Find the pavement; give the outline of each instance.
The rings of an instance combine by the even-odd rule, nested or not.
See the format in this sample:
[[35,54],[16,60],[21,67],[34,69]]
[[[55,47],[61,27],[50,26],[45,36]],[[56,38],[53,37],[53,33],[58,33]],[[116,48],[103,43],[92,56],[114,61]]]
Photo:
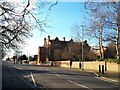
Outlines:
[[[22,90],[20,89],[27,90],[37,90],[37,88],[36,88],[29,83],[14,71],[13,68],[10,67],[5,65],[2,65],[2,90],[11,90],[9,89],[16,90],[20,90],[18,89]],[[40,89],[38,90],[42,90],[44,89]]]
[[[51,67],[52,66],[48,66],[52,68],[50,69],[51,68],[46,68],[46,65],[45,68],[43,66],[41,67],[37,65],[39,67],[31,68],[30,71],[32,68],[32,73],[33,73],[37,83],[40,82],[41,83],[45,83],[46,86],[46,83],[51,81],[52,83],[54,79],[54,81],[55,87],[57,83],[59,86],[61,82],[62,86],[63,86],[63,81],[65,84],[65,80],[67,79],[63,79],[64,77],[68,79],[74,76],[74,79],[66,80],[67,84],[72,84],[68,86],[70,86],[75,85],[74,84],[78,86],[79,85],[80,87],[82,82],[83,83],[82,87],[86,82],[85,86],[91,87],[91,85],[96,85],[97,88],[97,84],[99,84],[98,87],[112,87],[113,83],[115,83],[118,87],[119,82],[119,78],[120,78],[118,73],[112,72],[110,72],[106,71],[105,74],[101,74],[97,72],[99,71],[93,71],[85,70],[70,68],[62,69],[62,71],[58,68],[63,68],[61,67],[56,67],[56,69]],[[5,76],[7,77],[3,77],[3,90],[6,90],[6,88],[11,88],[15,87],[14,89],[20,88],[18,87],[22,85],[21,90],[22,88],[29,89],[30,89],[30,85],[26,84],[24,81],[19,78],[14,74],[13,73],[9,68],[4,67],[3,70],[4,68],[3,72],[3,76]],[[88,75],[92,75],[94,76],[95,74],[95,78],[94,79],[91,77],[86,76],[84,72],[89,72]],[[111,82],[112,82],[110,85],[110,83],[103,82],[103,81]],[[43,80],[43,76],[48,78],[44,78],[46,80]],[[73,74],[70,73],[72,72],[68,70],[72,70],[73,72]],[[78,74],[82,75],[79,77],[77,77]],[[88,83],[85,81],[88,81],[92,83]],[[76,71],[82,71],[78,73]],[[50,73],[50,72],[55,72],[51,74]],[[40,75],[38,74],[42,74],[41,78]],[[85,78],[83,80],[83,77],[87,77]],[[11,82],[15,82],[16,83],[11,83]],[[37,71],[38,69],[39,71],[39,72]],[[61,76],[62,78],[62,79],[60,78]],[[8,79],[12,78],[11,79],[11,80]],[[95,83],[96,81],[98,83]],[[8,81],[10,82],[5,82]],[[21,73],[20,71],[19,73]],[[53,77],[51,76],[55,76]],[[99,78],[100,80],[98,80]],[[101,80],[102,80],[103,80],[102,82]],[[93,82],[94,80],[95,82]],[[49,84],[51,84],[50,82]],[[19,68],[19,65],[18,66]],[[48,73],[50,74],[47,74]],[[55,77],[56,76],[56,79]],[[37,81],[38,79],[38,82]],[[19,85],[18,84],[19,82]]]
[[78,70],[92,73],[97,77],[102,80],[109,82],[116,83],[114,84],[120,85],[120,72],[114,72],[108,71],[104,71],[104,74],[100,73],[98,72],[100,71],[90,70],[84,70],[73,68],[70,69],[74,70]]
[[94,74],[104,80],[105,80],[115,83],[119,84],[120,82],[120,72],[117,72],[105,71],[104,74],[100,73],[96,71],[93,71]]
[[[103,72],[99,73],[99,71],[91,70],[84,70],[76,68],[68,68],[66,69],[77,70],[93,73],[95,75],[97,75],[95,76],[102,80],[109,82],[116,83],[114,84],[120,85],[120,72],[104,71],[104,74],[101,73]],[[38,66],[44,66],[55,67],[57,66],[45,65],[40,65]],[[60,68],[64,68],[66,67],[62,67]]]

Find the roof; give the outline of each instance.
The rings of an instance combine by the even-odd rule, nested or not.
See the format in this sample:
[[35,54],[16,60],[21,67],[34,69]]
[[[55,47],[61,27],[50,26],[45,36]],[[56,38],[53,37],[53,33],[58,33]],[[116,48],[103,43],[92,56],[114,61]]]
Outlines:
[[49,41],[52,43],[56,43],[65,44],[72,42],[74,42],[73,39],[72,39],[68,41],[60,41],[58,38],[57,36],[55,39]]

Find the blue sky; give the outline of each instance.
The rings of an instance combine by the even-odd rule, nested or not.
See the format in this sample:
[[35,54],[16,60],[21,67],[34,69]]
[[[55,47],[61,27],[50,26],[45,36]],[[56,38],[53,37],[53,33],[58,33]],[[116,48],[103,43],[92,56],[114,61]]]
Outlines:
[[45,29],[46,33],[42,32],[42,33],[38,30],[33,30],[33,36],[32,38],[27,40],[28,42],[28,43],[24,49],[23,53],[27,54],[29,53],[31,55],[37,54],[37,49],[39,46],[43,46],[44,41],[43,41],[45,37],[47,38],[49,34],[51,38],[51,39],[55,39],[53,38],[58,37],[61,41],[64,36],[67,39],[65,40],[70,40],[72,37],[72,29],[71,29],[73,25],[77,23],[77,24],[82,25],[83,23],[83,16],[84,16],[82,11],[84,6],[83,6],[82,2],[61,2],[56,5],[57,6],[52,7],[51,13],[50,14],[48,18],[48,19],[52,20],[47,23],[47,24],[53,28],[47,28]]
[[51,39],[55,39],[53,38],[58,37],[61,41],[64,36],[67,39],[65,40],[70,40],[72,37],[72,29],[71,29],[73,25],[77,23],[77,24],[82,25],[83,23],[83,16],[84,16],[82,12],[84,6],[83,5],[81,2],[61,2],[56,5],[57,6],[52,7],[51,13],[50,14],[48,18],[52,21],[49,21],[47,24],[53,28],[47,28],[45,29],[46,33],[42,33],[38,30],[33,30],[33,37],[30,39],[28,39],[28,43],[24,49],[24,52],[22,53],[26,53],[26,52],[30,54],[30,55],[37,54],[37,49],[39,46],[43,46],[44,41],[43,41],[45,37],[47,38],[49,34],[51,38]]
[[[26,44],[22,50],[24,55],[25,54],[34,55],[38,53],[38,51],[37,51],[39,46],[43,46],[44,41],[43,41],[45,37],[47,38],[49,34],[51,38],[51,39],[55,39],[53,38],[58,37],[61,41],[65,36],[66,40],[70,40],[72,37],[72,29],[71,29],[74,24],[77,24],[82,25],[83,23],[83,21],[84,15],[82,11],[84,11],[84,9],[83,2],[80,0],[75,0],[75,3],[74,0],[68,0],[69,1],[73,1],[71,2],[65,2],[62,0],[60,0],[64,2],[59,2],[58,4],[53,7],[52,8],[51,12],[48,18],[48,19],[52,21],[47,22],[48,25],[54,28],[45,28],[46,33],[42,32],[42,34],[40,30],[34,29],[32,33],[33,33],[33,37],[28,39],[27,42],[27,46]],[[88,41],[88,42],[91,46],[93,45],[97,45],[97,40],[91,39],[93,40],[88,40],[90,38],[84,38],[84,40],[87,39]],[[37,0],[31,0],[31,4],[32,3],[30,7],[29,8],[30,10],[33,6],[34,8],[34,4],[33,2]],[[19,3],[21,0],[7,0],[10,1],[14,1],[15,3]],[[49,12],[48,7],[45,8],[45,9],[48,15]],[[40,15],[37,17],[41,19],[41,16]],[[43,16],[46,16],[46,14],[45,12]],[[24,1],[25,1],[27,0],[22,0]],[[66,0],[64,0],[66,1],[68,1]],[[99,0],[95,0],[97,1]],[[78,2],[79,1],[81,2]]]
[[51,34],[50,36],[54,38],[55,36],[59,36],[59,38],[61,38],[65,36],[67,38],[65,39],[70,39],[71,37],[71,28],[74,23],[79,23],[80,25],[82,20],[81,18],[83,17],[80,10],[82,5],[83,4],[81,4],[77,2],[75,4],[75,2],[73,3],[68,2],[64,3],[58,3],[58,5],[53,7],[52,11],[50,15],[50,18],[54,19],[50,22],[51,27],[52,26],[54,27],[51,29],[46,30],[52,32],[49,34]]

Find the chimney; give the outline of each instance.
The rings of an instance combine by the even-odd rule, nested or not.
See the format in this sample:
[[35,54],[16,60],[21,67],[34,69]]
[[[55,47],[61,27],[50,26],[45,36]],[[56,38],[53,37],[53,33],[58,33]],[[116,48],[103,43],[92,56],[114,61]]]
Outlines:
[[48,34],[48,42],[50,40],[50,36]]
[[49,46],[50,40],[50,36],[48,34],[48,39],[47,43]]
[[44,38],[44,47],[46,43],[46,38]]
[[46,38],[44,38],[44,43],[46,40]]
[[63,41],[65,41],[65,37],[63,37]]

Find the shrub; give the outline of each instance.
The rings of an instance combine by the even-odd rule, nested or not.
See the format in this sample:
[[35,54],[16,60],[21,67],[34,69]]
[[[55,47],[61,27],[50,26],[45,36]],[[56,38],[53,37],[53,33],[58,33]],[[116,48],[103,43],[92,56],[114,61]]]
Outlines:
[[116,63],[119,64],[120,64],[120,59],[116,59]]
[[96,61],[100,61],[100,58],[98,57],[96,57]]
[[110,58],[105,60],[108,62],[112,62],[115,63],[120,64],[120,59],[116,59]]

